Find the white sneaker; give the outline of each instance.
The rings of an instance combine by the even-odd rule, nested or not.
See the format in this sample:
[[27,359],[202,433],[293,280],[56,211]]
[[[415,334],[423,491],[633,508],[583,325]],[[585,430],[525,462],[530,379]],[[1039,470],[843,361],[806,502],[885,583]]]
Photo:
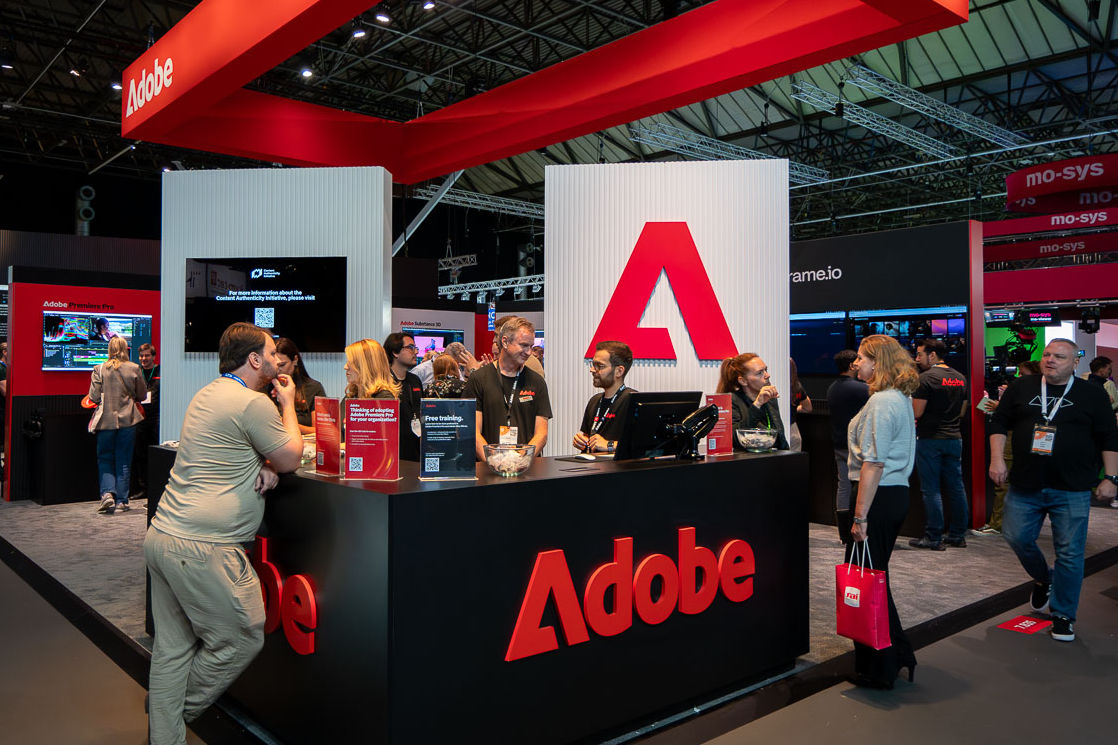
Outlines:
[[1114,499],[1110,502],[1110,507],[1113,508],[1118,509],[1118,498]]
[[115,501],[114,496],[110,493],[107,492],[102,495],[98,510],[98,513],[113,514],[115,510]]

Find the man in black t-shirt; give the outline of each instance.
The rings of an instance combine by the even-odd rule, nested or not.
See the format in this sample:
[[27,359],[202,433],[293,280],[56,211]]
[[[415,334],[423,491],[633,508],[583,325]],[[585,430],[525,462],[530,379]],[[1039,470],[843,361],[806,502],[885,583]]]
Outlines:
[[[960,423],[967,404],[967,381],[965,377],[945,364],[946,346],[942,340],[928,338],[917,343],[916,366],[921,370],[919,387],[912,396],[917,438],[915,458],[926,514],[925,535],[909,542],[912,547],[943,551],[945,545],[965,548],[968,514],[966,493],[962,473],[962,439]],[[944,522],[941,486],[949,501],[951,515],[946,538],[943,534]]]
[[[1031,604],[1035,611],[1051,610],[1053,624],[1050,631],[1055,640],[1072,641],[1084,569],[1084,557],[1092,487],[1103,497],[1114,498],[1118,493],[1118,431],[1106,393],[1100,387],[1074,378],[1078,347],[1071,340],[1057,339],[1047,344],[1042,359],[1042,375],[1027,375],[1011,382],[1000,399],[989,426],[991,454],[989,474],[995,484],[1010,483],[1001,531],[1034,581]],[[1036,542],[1046,514],[1051,522],[1056,561],[1052,569]],[[1007,436],[1012,431],[1013,468],[1008,474],[1003,452]],[[1105,477],[1099,481],[1100,454]]]
[[848,476],[848,443],[847,434],[849,423],[865,404],[869,396],[868,385],[857,378],[857,371],[853,364],[858,355],[855,351],[847,349],[841,351],[834,356],[834,361],[840,377],[830,385],[827,391],[827,406],[830,418],[832,443],[838,477],[835,502],[835,507],[840,535],[845,540],[849,538],[850,522],[853,516],[849,511],[851,506],[851,483]]
[[543,377],[525,366],[534,344],[534,325],[523,317],[511,317],[502,324],[496,333],[497,359],[490,364],[483,365],[470,375],[461,398],[475,398],[477,402],[476,423],[476,449],[479,460],[485,460],[484,444],[534,444],[536,455],[540,454],[547,441],[548,423],[552,413],[546,384]]
[[412,336],[397,332],[386,337],[383,347],[388,358],[393,379],[401,386],[399,401],[400,427],[399,435],[400,455],[401,460],[417,462],[420,460],[420,421],[419,416],[423,387],[419,378],[409,371],[418,364],[417,347]]
[[602,388],[603,392],[591,397],[587,405],[580,429],[573,437],[573,446],[581,452],[594,453],[611,453],[615,452],[629,403],[629,395],[633,392],[625,383],[625,378],[632,364],[632,353],[628,345],[615,341],[604,341],[596,343],[594,356],[589,362],[594,387]]

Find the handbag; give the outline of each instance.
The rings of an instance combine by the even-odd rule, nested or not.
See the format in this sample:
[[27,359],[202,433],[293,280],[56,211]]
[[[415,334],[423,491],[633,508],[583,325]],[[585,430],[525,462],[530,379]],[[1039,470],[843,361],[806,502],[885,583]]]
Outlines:
[[103,412],[103,401],[95,404],[89,399],[88,395],[82,397],[81,406],[86,409],[93,408],[94,410],[87,426],[88,432],[95,433]]
[[[878,650],[891,646],[889,627],[886,575],[885,571],[873,569],[868,547],[864,542],[854,542],[849,562],[836,565],[836,613],[838,634]],[[856,563],[860,546],[861,550],[860,563]],[[870,569],[864,568],[868,560]]]

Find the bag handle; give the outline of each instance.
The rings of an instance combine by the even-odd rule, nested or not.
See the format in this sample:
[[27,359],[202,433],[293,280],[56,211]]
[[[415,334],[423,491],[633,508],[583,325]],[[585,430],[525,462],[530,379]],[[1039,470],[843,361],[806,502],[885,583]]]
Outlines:
[[[847,563],[849,575],[857,560],[861,576],[864,576],[865,565],[868,560],[870,570],[874,569],[867,542],[863,540],[864,541],[854,541],[851,551],[851,560]],[[860,558],[859,557],[859,547],[861,547]]]

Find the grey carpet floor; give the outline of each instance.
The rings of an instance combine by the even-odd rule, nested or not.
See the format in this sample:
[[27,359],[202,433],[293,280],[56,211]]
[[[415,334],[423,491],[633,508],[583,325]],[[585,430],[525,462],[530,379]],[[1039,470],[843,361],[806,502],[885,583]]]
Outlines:
[[[47,571],[128,636],[150,650],[151,638],[144,632],[144,603],[145,577],[142,550],[146,509],[145,500],[133,500],[132,511],[109,516],[96,513],[96,502],[41,506],[30,501],[0,502],[0,534],[24,554]],[[1029,579],[1002,538],[968,536],[968,548],[935,552],[909,548],[907,538],[900,538],[891,560],[892,586],[902,623],[908,628],[1021,584]],[[811,608],[810,652],[801,659],[798,669],[830,659],[852,649],[850,642],[834,634],[834,565],[842,561],[842,549],[833,526],[809,525]],[[1118,510],[1097,506],[1091,510],[1087,556],[1118,546]],[[1041,546],[1051,557],[1051,534],[1046,524],[1041,536]]]

